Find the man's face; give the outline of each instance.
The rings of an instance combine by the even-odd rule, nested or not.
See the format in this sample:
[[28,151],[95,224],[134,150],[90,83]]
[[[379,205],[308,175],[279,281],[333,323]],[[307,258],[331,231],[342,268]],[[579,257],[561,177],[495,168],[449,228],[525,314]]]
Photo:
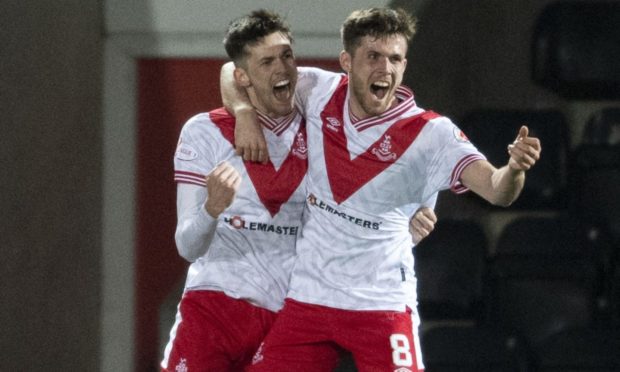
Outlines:
[[395,96],[396,89],[401,84],[406,65],[407,40],[401,35],[394,35],[384,38],[377,38],[366,36],[362,38],[360,44],[355,50],[353,56],[343,50],[340,57],[342,68],[348,72],[350,80],[350,106],[353,114],[360,118],[364,118],[381,114],[397,103]]
[[297,69],[290,41],[285,35],[275,32],[265,37],[257,44],[247,47],[249,54],[245,60],[245,77],[247,84],[241,84],[246,86],[251,100],[256,108],[267,115],[274,118],[280,117],[290,113],[294,106],[294,93],[297,80]]

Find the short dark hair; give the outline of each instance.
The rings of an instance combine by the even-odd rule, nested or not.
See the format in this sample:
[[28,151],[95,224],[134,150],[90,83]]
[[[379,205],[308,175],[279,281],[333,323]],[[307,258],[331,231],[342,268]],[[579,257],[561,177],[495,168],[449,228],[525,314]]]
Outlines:
[[365,36],[371,36],[377,38],[381,38],[396,35],[401,35],[405,37],[408,44],[416,32],[416,20],[411,14],[400,8],[395,9],[389,8],[373,8],[353,11],[346,19],[341,28],[341,35],[344,49],[350,54],[354,53],[355,49],[359,46],[361,38]]
[[223,41],[227,54],[232,61],[236,63],[240,62],[246,55],[247,51],[245,47],[251,45],[258,43],[261,39],[275,32],[280,32],[288,38],[292,43],[293,40],[289,26],[279,14],[270,11],[261,9],[254,11],[247,15],[234,20],[230,23]]

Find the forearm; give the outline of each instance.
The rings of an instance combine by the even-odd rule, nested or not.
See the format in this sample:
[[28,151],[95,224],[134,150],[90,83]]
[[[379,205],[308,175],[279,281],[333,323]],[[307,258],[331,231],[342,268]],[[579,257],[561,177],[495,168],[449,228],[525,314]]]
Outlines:
[[498,169],[485,160],[478,160],[468,165],[463,171],[461,178],[462,183],[471,190],[492,204],[505,207],[510,205],[516,200],[524,186],[525,178],[525,172],[521,170],[517,170],[507,165]]
[[207,197],[207,192],[205,188],[200,186],[185,184],[179,184],[177,188],[177,210],[178,220],[175,235],[176,244],[179,255],[188,261],[192,262],[205,254],[213,238],[217,223],[217,219],[208,214],[204,207],[205,201]]
[[176,244],[179,255],[188,261],[193,262],[205,254],[214,236],[217,224],[217,220],[210,216],[203,207],[198,209],[197,213],[190,218],[186,218],[178,222],[175,235]]
[[244,87],[238,85],[235,78],[235,68],[233,62],[228,62],[222,66],[220,77],[220,87],[223,103],[225,107],[236,119],[235,132],[235,142],[236,154],[240,156],[247,161],[253,161],[266,162],[268,159],[268,153],[267,144],[263,135],[261,125],[259,124],[256,112]]
[[245,89],[237,85],[234,76],[234,71],[235,67],[232,62],[228,62],[222,66],[220,76],[220,90],[224,107],[236,117],[238,113],[254,112],[254,108]]
[[519,196],[524,186],[525,180],[525,171],[521,170],[516,170],[508,165],[506,165],[494,171],[491,178],[492,188],[492,200],[489,200],[492,204],[506,207],[512,204]]

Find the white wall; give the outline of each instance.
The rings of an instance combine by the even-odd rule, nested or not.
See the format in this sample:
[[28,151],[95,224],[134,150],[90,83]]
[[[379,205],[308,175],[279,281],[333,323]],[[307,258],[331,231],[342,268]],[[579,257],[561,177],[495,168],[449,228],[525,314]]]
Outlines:
[[212,52],[224,53],[219,43],[229,22],[233,19],[243,15],[255,9],[262,8],[273,10],[285,16],[292,27],[297,46],[296,53],[301,56],[333,56],[340,51],[339,26],[348,14],[354,9],[372,6],[386,6],[390,1],[351,0],[347,1],[319,0],[292,0],[288,1],[250,0],[218,1],[176,0],[143,0],[130,2],[122,0],[108,0],[105,4],[105,29],[109,36],[146,35],[156,38],[165,38],[173,35],[190,38],[200,35],[217,41]]

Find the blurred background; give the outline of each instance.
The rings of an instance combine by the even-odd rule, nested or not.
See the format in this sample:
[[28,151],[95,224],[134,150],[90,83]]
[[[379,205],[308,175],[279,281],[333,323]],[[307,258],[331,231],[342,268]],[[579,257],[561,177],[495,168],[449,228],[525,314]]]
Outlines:
[[[511,0],[280,1],[66,0],[5,0],[0,3],[0,89],[2,181],[0,185],[1,234],[0,285],[0,371],[156,371],[183,285],[187,264],[177,256],[173,236],[176,218],[172,158],[181,125],[192,115],[221,106],[218,88],[219,68],[226,59],[221,41],[228,21],[259,7],[283,13],[293,27],[297,62],[338,70],[339,25],[352,10],[370,6],[400,6],[413,12],[419,19],[418,33],[410,46],[405,84],[413,88],[418,105],[452,118],[497,167],[507,162],[506,147],[524,122],[543,143],[542,161],[530,172],[521,198],[508,209],[493,208],[473,195],[440,194],[436,211],[440,221],[432,235],[415,249],[426,371],[620,371],[620,261],[620,177],[620,1],[584,1]],[[354,370],[346,359],[340,370]]]

